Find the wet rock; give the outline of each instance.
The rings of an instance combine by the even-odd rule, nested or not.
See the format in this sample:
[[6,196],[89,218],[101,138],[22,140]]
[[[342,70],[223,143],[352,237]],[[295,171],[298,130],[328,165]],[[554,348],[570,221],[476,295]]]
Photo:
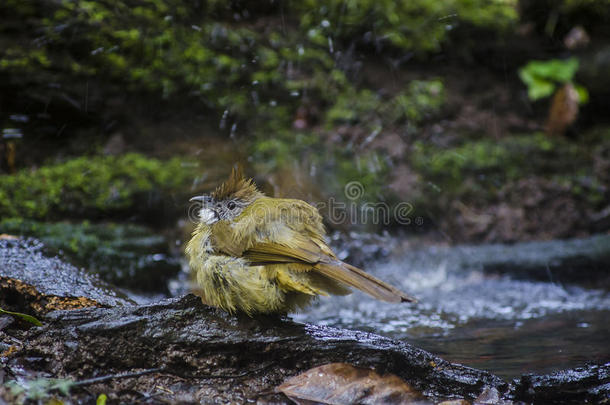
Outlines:
[[70,309],[97,306],[109,307],[133,303],[96,277],[88,274],[56,258],[45,257],[43,250],[44,246],[39,241],[32,239],[0,239],[0,306],[5,309],[25,312],[39,316],[56,309]]
[[590,365],[545,375],[524,375],[513,383],[512,393],[514,397],[526,402],[553,404],[561,404],[572,403],[576,404],[591,403],[601,404],[610,402],[610,363],[602,365]]
[[[154,305],[107,308],[87,308],[74,311],[57,311],[47,314],[46,327],[29,330],[22,349],[10,358],[9,367],[42,371],[54,376],[81,379],[122,372],[146,369],[160,369],[155,373],[129,380],[130,390],[157,394],[160,401],[188,397],[196,401],[213,398],[226,402],[248,399],[287,403],[288,399],[274,391],[286,378],[327,363],[344,362],[358,367],[371,369],[380,374],[395,374],[429,398],[476,397],[485,386],[496,387],[499,392],[506,392],[508,384],[489,373],[450,363],[415,347],[368,333],[299,324],[275,317],[250,318],[230,315],[220,310],[202,305],[199,298],[189,295],[182,298],[164,301]],[[118,393],[125,387],[126,381],[118,379],[97,386],[92,392]],[[122,394],[121,401],[134,400],[127,394]],[[159,390],[156,386],[165,387],[168,391]]]
[[520,243],[513,245],[493,245],[488,247],[488,255],[481,263],[483,270],[492,273],[496,272],[510,275],[512,277],[524,279],[557,282],[574,283],[601,288],[610,288],[610,274],[606,271],[610,266],[610,235],[597,235],[590,238]]
[[431,267],[445,263],[451,263],[452,269],[481,270],[490,274],[505,274],[517,279],[565,283],[575,283],[589,287],[610,289],[610,274],[607,270],[610,266],[610,235],[597,235],[588,238],[530,242],[511,244],[496,244],[473,246],[437,247],[406,253],[397,261],[417,267],[418,263]]
[[34,237],[40,239],[52,254],[59,252],[71,261],[91,272],[99,274],[100,278],[114,285],[144,292],[166,293],[168,280],[176,275],[181,270],[178,260],[169,254],[169,243],[164,236],[146,227],[137,225],[112,223],[92,224],[87,221],[80,223],[59,222],[51,223],[20,219],[0,220],[0,232]]

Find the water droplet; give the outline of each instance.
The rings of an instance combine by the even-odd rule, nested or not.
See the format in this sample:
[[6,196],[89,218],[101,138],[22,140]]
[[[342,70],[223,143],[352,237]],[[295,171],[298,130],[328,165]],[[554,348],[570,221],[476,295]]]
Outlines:
[[12,120],[12,121],[25,123],[29,121],[29,117],[27,115],[21,114],[13,114],[8,117]]
[[226,110],[223,112],[222,119],[221,117],[219,128],[221,129],[225,129],[226,127],[226,122],[229,112],[230,111]]
[[442,190],[439,186],[431,182],[427,182],[427,183],[433,190],[437,192],[441,192]]
[[23,137],[23,134],[20,128],[4,128],[2,131],[2,137],[6,139],[19,139]]

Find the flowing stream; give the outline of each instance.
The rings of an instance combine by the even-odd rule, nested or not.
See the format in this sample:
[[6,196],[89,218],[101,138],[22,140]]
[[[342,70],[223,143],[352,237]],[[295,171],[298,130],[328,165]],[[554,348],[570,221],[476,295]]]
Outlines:
[[[572,246],[560,241],[510,246],[496,245],[473,247],[431,248],[418,252],[394,255],[387,260],[367,264],[367,270],[418,298],[418,303],[401,305],[381,303],[359,292],[346,297],[325,297],[304,312],[293,316],[296,321],[369,331],[402,340],[430,351],[448,360],[487,370],[508,379],[527,373],[545,373],[582,365],[588,362],[604,362],[610,360],[610,295],[607,290],[587,288],[572,284],[563,284],[555,281],[553,263],[547,265],[548,280],[513,279],[509,275],[489,274],[484,265],[490,261],[507,263],[512,259],[522,267],[524,257],[530,262],[540,262],[569,252]],[[596,269],[607,274],[609,269]]]

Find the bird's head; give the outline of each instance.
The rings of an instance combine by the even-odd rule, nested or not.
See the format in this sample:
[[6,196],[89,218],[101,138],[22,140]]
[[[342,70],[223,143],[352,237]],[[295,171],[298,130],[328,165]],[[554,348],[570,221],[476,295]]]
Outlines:
[[199,212],[199,218],[200,222],[211,225],[220,220],[232,220],[240,215],[245,208],[263,195],[257,188],[252,179],[247,179],[244,177],[240,167],[234,167],[228,179],[214,190],[210,195],[203,195],[192,197],[190,202],[197,202],[201,204],[201,208]]

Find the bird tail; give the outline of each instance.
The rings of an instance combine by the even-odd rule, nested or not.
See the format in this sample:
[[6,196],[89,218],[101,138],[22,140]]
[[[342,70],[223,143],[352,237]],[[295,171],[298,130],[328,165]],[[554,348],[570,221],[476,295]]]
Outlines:
[[364,292],[381,301],[397,303],[404,302],[417,302],[416,299],[404,293],[392,286],[374,277],[360,269],[343,262],[337,260],[332,262],[320,262],[316,264],[314,268],[320,273],[334,280],[341,282]]

